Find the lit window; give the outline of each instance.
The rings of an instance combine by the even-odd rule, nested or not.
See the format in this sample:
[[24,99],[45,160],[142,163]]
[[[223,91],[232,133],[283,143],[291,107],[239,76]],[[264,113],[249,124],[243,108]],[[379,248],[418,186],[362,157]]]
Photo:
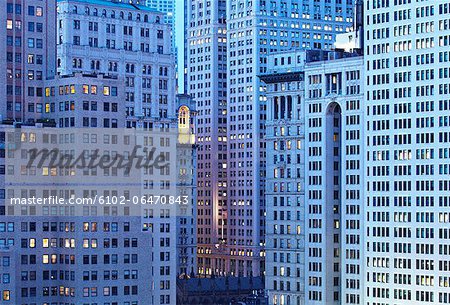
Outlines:
[[91,88],[91,94],[92,94],[96,95],[97,93],[97,86],[92,85]]
[[84,94],[88,94],[89,92],[89,86],[85,84],[83,86],[83,92]]
[[104,86],[103,89],[103,93],[105,96],[109,96],[110,94],[110,87],[108,86]]
[[13,21],[8,19],[7,22],[7,28],[8,30],[12,30],[13,28]]
[[43,8],[41,7],[36,7],[36,16],[41,17],[43,14]]
[[3,293],[3,300],[8,301],[10,300],[10,291],[8,290],[4,290]]
[[49,256],[48,254],[44,254],[42,258],[43,265],[44,264],[48,264],[49,262]]
[[43,248],[48,248],[49,246],[49,239],[48,238],[44,238],[43,241]]
[[29,241],[29,248],[35,248],[36,244],[36,240],[33,238],[32,237]]

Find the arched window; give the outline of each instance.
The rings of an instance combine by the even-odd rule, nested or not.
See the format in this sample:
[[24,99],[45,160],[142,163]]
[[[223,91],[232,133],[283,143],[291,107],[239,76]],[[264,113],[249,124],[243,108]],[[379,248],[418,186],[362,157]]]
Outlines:
[[132,12],[128,13],[128,20],[132,20],[132,13],[130,13]]
[[139,14],[137,14],[136,19],[138,21],[142,20],[141,19],[141,15]]
[[73,8],[72,12],[75,14],[78,14],[78,9],[76,5],[74,5]]
[[181,106],[179,110],[179,128],[187,128],[189,127],[190,119],[190,112],[188,107],[186,106]]
[[156,18],[156,23],[159,24],[160,22],[160,18],[158,15]]
[[121,10],[120,15],[120,19],[124,19],[124,14]]
[[85,7],[85,13],[86,15],[90,15],[90,11],[89,7]]
[[148,22],[148,15],[144,15],[144,22]]
[[97,8],[94,8],[93,12],[93,16],[98,16],[98,12]]
[[103,9],[102,13],[102,17],[106,17],[107,13],[105,9]]
[[115,16],[115,11],[113,11],[115,10],[111,11],[111,18],[113,18],[114,20]]

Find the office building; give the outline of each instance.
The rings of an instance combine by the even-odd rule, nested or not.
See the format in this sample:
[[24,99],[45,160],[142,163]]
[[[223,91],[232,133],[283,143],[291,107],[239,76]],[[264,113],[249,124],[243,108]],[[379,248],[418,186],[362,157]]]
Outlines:
[[267,116],[266,125],[267,171],[265,195],[266,207],[266,233],[265,237],[266,245],[265,249],[266,257],[266,291],[268,292],[269,304],[304,304],[305,272],[305,211],[306,207],[304,195],[305,183],[305,143],[304,139],[305,131],[304,125],[305,121],[304,109],[305,105],[304,90],[304,81],[306,57],[306,51],[292,51],[269,56],[268,60],[271,67],[261,78],[267,88]]
[[36,104],[42,103],[45,79],[55,74],[56,68],[56,50],[54,42],[56,33],[54,31],[56,21],[55,0],[45,1],[30,0],[22,1],[9,1],[4,1],[0,13],[0,18],[4,23],[0,30],[0,38],[3,42],[0,47],[0,69],[3,73],[0,77],[0,94],[1,98],[0,109],[1,119],[22,122],[27,118],[34,119],[40,115],[29,110],[36,108]]
[[361,131],[363,127],[362,57],[354,53],[314,51],[292,51],[279,53],[269,56],[268,60],[271,68],[261,78],[267,86],[267,119],[266,124],[267,166],[266,199],[266,286],[269,296],[269,304],[351,304],[360,299],[362,289],[361,252],[362,217],[361,188],[363,179],[362,154],[363,135]]
[[170,27],[163,22],[163,14],[141,5],[106,1],[102,0],[93,3],[85,0],[58,0],[57,44],[58,56],[57,62],[58,74],[63,75],[69,75],[77,72],[124,76],[127,127],[135,127],[139,125],[150,128],[154,122],[165,122],[169,125],[171,120],[175,119],[176,110],[175,105],[175,58],[171,50]]
[[449,27],[448,15],[450,7],[450,1],[365,1],[365,27],[367,31],[365,56],[366,76],[365,93],[367,101],[366,116],[366,168],[365,199],[367,215],[365,241],[364,264],[366,281],[364,297],[364,304],[444,304],[450,301],[448,272],[449,268],[449,249],[447,240],[449,235],[448,156],[449,130],[447,111],[449,107],[448,95]]
[[360,304],[363,287],[362,256],[364,211],[362,191],[364,174],[362,163],[364,143],[363,84],[363,61],[361,56],[347,57],[340,58],[338,54],[330,53],[335,57],[331,60],[308,64],[305,75],[305,129],[305,167],[307,168],[305,178],[305,199],[307,203],[305,214],[307,252],[305,256],[306,288],[305,294],[306,304]]
[[[50,72],[38,90],[40,99],[17,108],[23,113],[19,119],[28,122],[4,128],[0,134],[2,142],[16,142],[15,146],[5,144],[7,159],[0,166],[4,178],[1,183],[1,205],[0,236],[2,286],[1,301],[13,304],[53,303],[76,304],[173,304],[175,300],[177,276],[195,270],[195,248],[192,235],[195,224],[195,189],[192,185],[195,160],[193,136],[195,111],[177,107],[175,97],[174,57],[170,50],[170,38],[168,26],[163,24],[162,15],[134,2],[100,1],[58,1],[58,22],[56,22],[56,4],[44,8],[29,4],[26,12],[41,17],[54,12],[54,22],[50,25],[35,25],[39,33],[45,29],[58,29],[59,35],[48,33],[38,45],[46,44],[55,47],[58,40],[58,59],[53,66],[59,70]],[[23,163],[26,159],[17,160],[17,139],[20,144],[20,155],[24,156],[28,148],[39,146],[58,149],[66,154],[92,157],[96,148],[109,157],[121,154],[129,156],[136,144],[161,149],[172,166],[170,170],[145,169],[141,175],[129,174],[118,168],[61,168],[49,166],[27,168]],[[57,196],[65,200],[104,197],[129,199],[141,195],[177,195],[188,196],[188,205],[179,207],[139,207],[137,211],[129,206],[45,206],[38,208],[31,206],[9,206],[8,201],[15,197],[27,198]],[[7,14],[4,22],[15,24],[17,32],[22,28],[18,17]],[[20,15],[24,9],[18,5],[13,5],[13,11]],[[154,132],[148,134],[138,133],[152,127]],[[45,125],[70,128],[41,128]],[[178,187],[177,180],[183,181],[182,187]],[[140,127],[136,130],[119,127]],[[30,184],[23,185],[24,176]],[[117,38],[121,46],[114,47]],[[46,59],[39,58],[39,66]],[[46,5],[41,0],[35,3]]]
[[255,276],[264,273],[264,251],[265,203],[264,196],[266,156],[264,139],[265,131],[266,107],[265,87],[257,76],[267,72],[267,55],[290,49],[319,49],[328,50],[332,48],[336,34],[349,31],[352,23],[353,1],[332,1],[328,2],[306,1],[264,1],[227,1],[227,50],[228,54],[227,71],[227,128],[228,150],[228,221],[227,251],[230,255],[230,272],[235,275],[246,276]]
[[226,10],[225,1],[190,1],[188,7],[188,18],[187,81],[189,94],[195,99],[197,107],[197,143],[198,147],[197,186],[198,213],[197,228],[198,263],[198,274],[209,276],[213,274],[224,276],[230,272],[227,245],[228,228],[227,217],[228,210],[227,189],[227,136],[226,132],[227,112],[226,104],[227,89],[226,66],[227,59],[226,44]]
[[126,108],[123,102],[125,99],[125,90],[124,79],[118,76],[98,74],[83,74],[79,72],[72,75],[56,76],[54,79],[46,81],[44,102],[41,104],[37,104],[36,112],[41,114],[42,118],[53,120],[59,128],[124,128],[126,124]]
[[175,16],[176,8],[176,1],[174,0],[147,0],[145,5],[159,12],[161,12],[165,14],[164,18],[164,22],[172,27],[172,31],[175,32],[175,22],[176,14]]

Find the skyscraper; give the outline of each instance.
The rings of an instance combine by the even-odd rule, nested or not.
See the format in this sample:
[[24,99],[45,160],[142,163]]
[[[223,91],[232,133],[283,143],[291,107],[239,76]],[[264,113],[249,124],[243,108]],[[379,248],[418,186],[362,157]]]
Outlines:
[[[10,144],[1,159],[2,177],[0,181],[1,190],[0,249],[2,282],[1,301],[13,304],[27,304],[31,302],[80,304],[106,302],[112,304],[173,304],[175,300],[177,275],[190,272],[195,268],[195,249],[193,237],[195,199],[192,184],[195,152],[193,146],[194,112],[190,104],[177,107],[175,95],[174,57],[171,51],[169,27],[163,23],[161,14],[137,3],[114,1],[58,0],[58,19],[56,3],[49,1],[26,1],[26,8],[9,0],[4,20],[9,30],[5,39],[21,47],[20,33],[26,20],[30,32],[37,31],[27,41],[27,75],[31,81],[36,74],[40,83],[27,92],[38,92],[36,101],[22,97],[15,99],[28,103],[16,106],[15,120],[39,119],[46,122],[54,118],[57,127],[90,127],[89,131],[78,133],[80,128],[43,130],[41,123],[12,129],[22,147],[22,156],[27,155],[27,149],[40,145],[66,151],[67,155],[91,156],[96,147],[109,157],[120,155],[121,151],[129,157],[136,144],[153,147],[159,144],[173,168],[159,170],[147,168],[141,173],[130,175],[112,168],[85,168],[27,167],[22,164],[15,167],[4,163],[5,154],[9,158],[8,162],[16,161]],[[45,206],[41,209],[31,206],[10,206],[6,204],[14,197],[42,199],[57,196],[65,200],[91,200],[102,197],[143,200],[135,196],[174,195],[172,185],[179,180],[184,183],[177,194],[189,197],[186,206],[175,209],[163,206],[139,209],[139,214],[131,214],[129,206],[85,206],[79,209],[74,206]],[[168,150],[175,147],[183,138],[171,137],[166,133],[171,127],[174,132],[181,130],[187,141],[183,140],[179,155],[170,157]],[[155,128],[137,142],[135,137],[129,135],[134,129],[124,129],[125,125],[133,127]],[[45,55],[56,61],[48,64],[49,69],[57,67],[59,75],[55,76],[56,70],[49,72],[48,80],[38,68],[46,61]],[[17,58],[17,64],[24,55],[13,47],[4,49],[7,58]],[[2,129],[0,136],[2,143],[15,139]],[[49,49],[44,49],[45,45],[58,47],[58,56]],[[10,82],[24,83],[23,73]],[[16,187],[4,182],[16,177]],[[45,23],[45,16],[52,14],[54,18]],[[4,76],[10,68],[9,60],[5,65]],[[17,73],[23,70],[14,65],[12,72]],[[24,180],[34,183],[25,187]],[[123,188],[119,187],[125,180],[128,184]],[[107,130],[91,127],[103,127]]]
[[226,132],[227,112],[226,102],[227,90],[226,65],[227,61],[226,32],[226,25],[225,21],[226,13],[225,1],[208,1],[189,1],[188,6],[188,23],[187,76],[188,92],[197,103],[197,123],[198,166],[197,177],[198,209],[197,232],[198,254],[198,273],[202,275],[226,275],[229,271],[229,255],[227,248],[228,227],[227,218],[228,209],[227,190],[227,136]]
[[267,54],[296,48],[305,49],[331,49],[337,33],[341,33],[350,30],[352,19],[353,1],[332,1],[328,2],[306,1],[260,1],[227,1],[227,49],[228,53],[227,72],[228,79],[227,114],[228,162],[228,226],[227,251],[230,255],[230,272],[235,275],[247,276],[261,274],[264,270],[264,249],[265,205],[264,196],[266,156],[264,139],[265,131],[264,122],[266,118],[266,108],[265,87],[257,76],[267,71]]
[[448,122],[449,96],[448,72],[449,52],[449,1],[365,1],[366,51],[365,55],[366,79],[365,89],[367,102],[366,113],[366,168],[365,199],[367,215],[365,240],[364,265],[367,280],[364,298],[365,304],[407,304],[446,303],[450,301],[448,272],[449,268],[449,208],[450,204],[448,170],[450,131]]
[[304,304],[305,288],[305,221],[306,201],[304,197],[305,181],[305,122],[304,113],[305,109],[304,84],[306,57],[306,51],[286,51],[268,57],[269,68],[267,74],[260,76],[267,89],[267,114],[266,127],[267,165],[266,169],[267,175],[265,192],[266,208],[266,230],[265,239],[266,291],[268,292],[269,304]]
[[165,14],[164,18],[164,22],[172,27],[172,30],[175,31],[174,25],[175,23],[176,1],[174,0],[146,0],[146,5],[149,7]]
[[266,286],[269,296],[269,304],[352,304],[359,302],[362,284],[361,257],[361,228],[362,218],[361,189],[363,178],[361,157],[363,138],[362,131],[362,57],[355,53],[329,52],[308,50],[277,53],[268,57],[269,67],[268,74],[261,77],[267,86],[267,109],[268,117],[266,123],[267,164],[266,197]]
[[170,27],[163,22],[163,14],[142,5],[123,3],[115,3],[104,0],[100,0],[92,4],[86,0],[58,0],[58,36],[57,45],[58,51],[57,70],[59,75],[69,75],[76,72],[91,73],[100,73],[114,76],[123,75],[125,86],[125,99],[127,127],[136,127],[139,123],[146,127],[151,127],[154,122],[170,124],[176,116],[175,89],[175,57],[171,49]]

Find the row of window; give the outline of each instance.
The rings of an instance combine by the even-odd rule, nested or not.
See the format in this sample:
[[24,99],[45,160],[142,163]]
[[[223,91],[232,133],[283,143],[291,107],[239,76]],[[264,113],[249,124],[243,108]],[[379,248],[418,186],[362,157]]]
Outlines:
[[[101,17],[106,17],[114,19],[116,18],[116,11],[112,10],[108,12],[107,11],[106,9],[103,9],[101,13]],[[141,21],[141,15],[140,13],[136,14],[133,18],[133,13],[129,12],[128,11],[127,17],[126,19],[130,21],[132,20]],[[84,10],[84,14],[87,15],[91,15],[91,8],[85,5]],[[79,14],[78,8],[75,4],[71,9],[73,14]],[[92,16],[100,16],[97,8],[93,8],[92,11]],[[145,14],[142,18],[143,22],[149,22],[149,15]],[[119,18],[121,19],[125,19],[125,12],[121,11],[119,13]],[[155,19],[155,23],[160,24],[161,20],[160,16],[156,16]]]

